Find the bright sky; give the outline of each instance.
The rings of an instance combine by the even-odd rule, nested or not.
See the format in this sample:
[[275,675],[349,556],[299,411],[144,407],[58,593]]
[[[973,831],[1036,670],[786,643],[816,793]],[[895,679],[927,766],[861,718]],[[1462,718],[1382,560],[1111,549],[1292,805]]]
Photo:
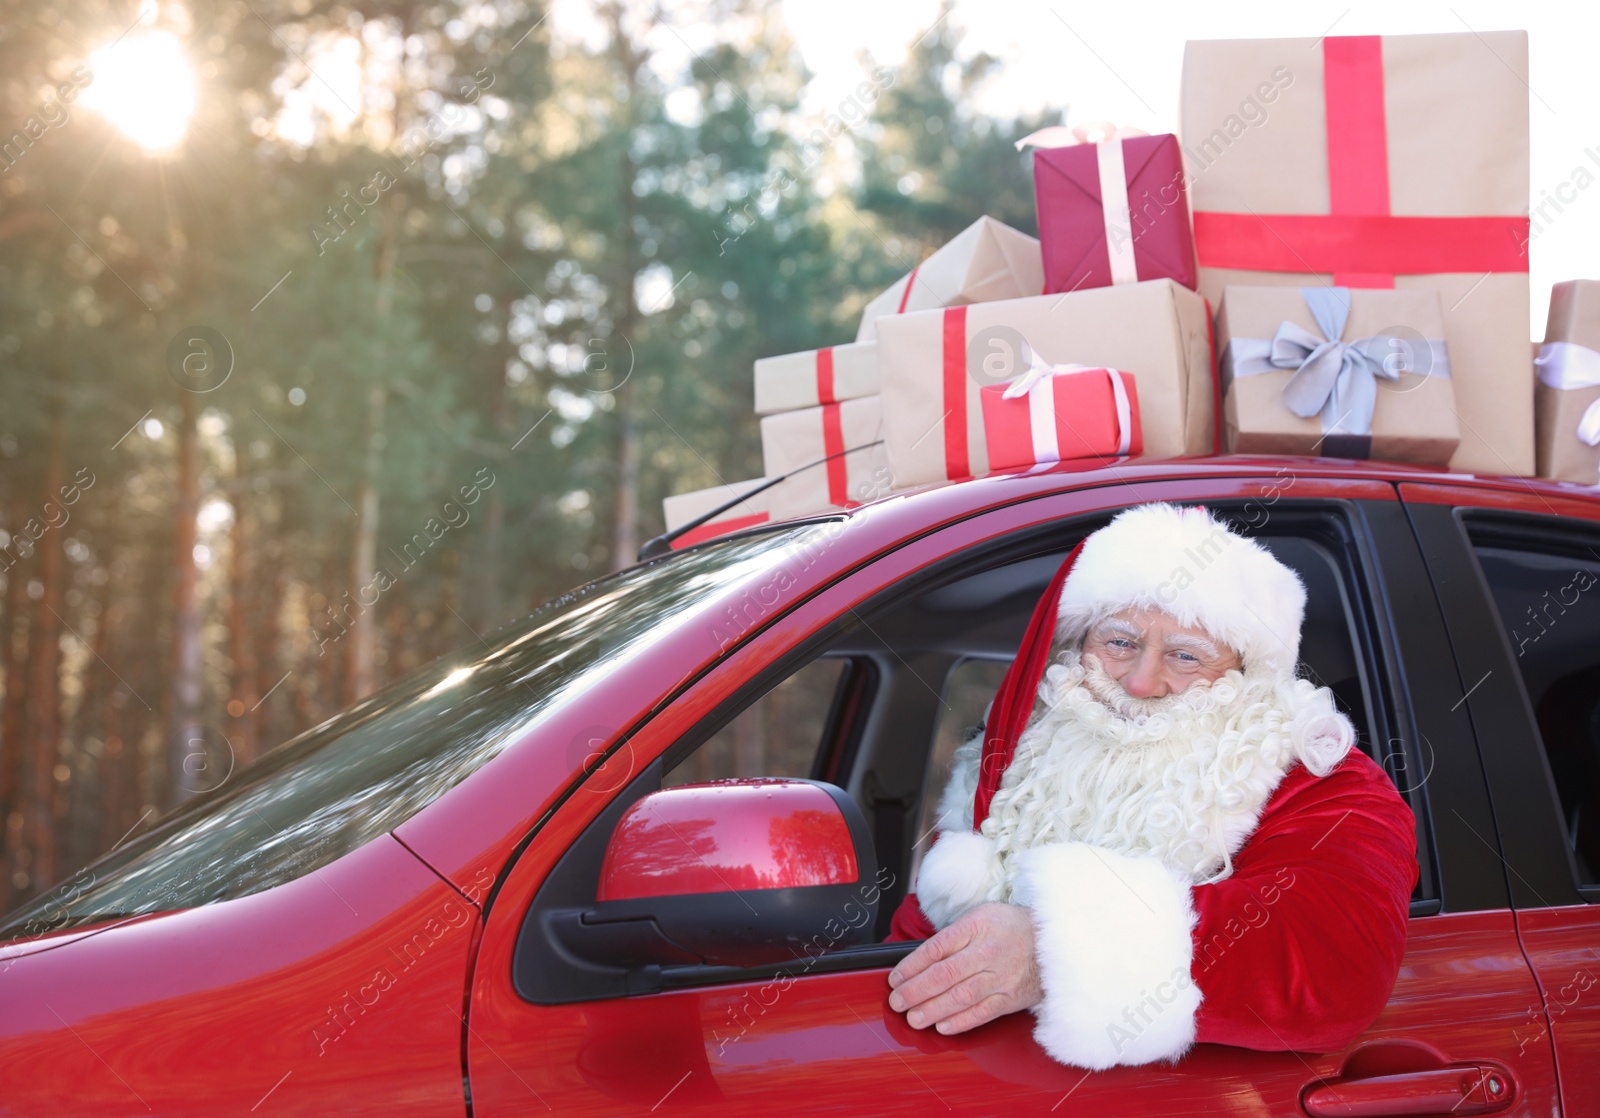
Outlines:
[[[1404,0],[1359,4],[1273,0],[1232,0],[1226,4],[1149,0],[1136,4],[1045,2],[1038,0],[958,0],[952,21],[963,34],[962,51],[987,51],[1005,60],[1004,73],[984,91],[980,103],[986,110],[1007,115],[1050,106],[1065,107],[1069,124],[1103,118],[1155,132],[1175,131],[1183,47],[1186,39],[1420,33],[1523,29],[1530,33],[1531,203],[1572,179],[1581,164],[1600,180],[1600,5],[1592,3],[1508,2],[1417,3]],[[811,91],[812,111],[827,112],[861,80],[863,52],[891,66],[904,57],[905,47],[937,17],[938,0],[785,0],[785,16],[815,77]],[[1577,192],[1577,200],[1535,234],[1531,247],[1533,336],[1542,340],[1550,285],[1564,278],[1600,278],[1600,187],[1600,181]]]

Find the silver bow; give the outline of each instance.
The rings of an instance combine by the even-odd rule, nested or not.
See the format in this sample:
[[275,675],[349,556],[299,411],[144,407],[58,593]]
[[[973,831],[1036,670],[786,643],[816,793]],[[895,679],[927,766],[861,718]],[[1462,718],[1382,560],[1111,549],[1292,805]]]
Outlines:
[[1303,418],[1320,415],[1323,432],[1341,431],[1356,434],[1370,434],[1376,399],[1376,379],[1399,380],[1399,371],[1373,355],[1375,337],[1348,342],[1340,341],[1349,316],[1350,294],[1348,287],[1302,288],[1302,296],[1324,336],[1320,337],[1291,322],[1284,321],[1273,336],[1266,357],[1272,368],[1297,370],[1283,387],[1282,398],[1291,412]]

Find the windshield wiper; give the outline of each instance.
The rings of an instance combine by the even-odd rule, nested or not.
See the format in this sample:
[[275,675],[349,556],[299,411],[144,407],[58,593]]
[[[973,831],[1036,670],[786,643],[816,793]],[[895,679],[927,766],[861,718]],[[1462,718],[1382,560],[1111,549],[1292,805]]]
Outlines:
[[646,541],[639,550],[638,561],[643,562],[669,553],[672,549],[672,541],[747,501],[752,497],[800,473],[861,450],[883,444],[881,439],[874,442],[846,449],[804,465],[753,488],[725,503],[685,523],[677,528],[663,533]]

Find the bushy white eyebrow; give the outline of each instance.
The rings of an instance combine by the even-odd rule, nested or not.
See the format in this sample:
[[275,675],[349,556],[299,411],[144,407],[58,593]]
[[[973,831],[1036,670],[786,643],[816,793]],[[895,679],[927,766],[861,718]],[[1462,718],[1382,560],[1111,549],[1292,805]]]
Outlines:
[[1211,641],[1201,637],[1185,634],[1175,634],[1168,638],[1167,643],[1170,648],[1181,648],[1193,652],[1202,659],[1222,659],[1224,654],[1217,644]]
[[1095,635],[1103,637],[1107,632],[1112,632],[1138,639],[1143,639],[1144,631],[1138,626],[1131,622],[1122,618],[1108,617],[1099,622],[1094,628]]
[[[1165,642],[1166,648],[1190,651],[1201,659],[1214,661],[1226,658],[1226,653],[1222,647],[1203,636],[1179,633],[1168,637]],[[1141,627],[1126,619],[1113,616],[1104,619],[1096,624],[1091,631],[1092,639],[1105,640],[1114,635],[1127,637],[1142,642],[1147,634]]]

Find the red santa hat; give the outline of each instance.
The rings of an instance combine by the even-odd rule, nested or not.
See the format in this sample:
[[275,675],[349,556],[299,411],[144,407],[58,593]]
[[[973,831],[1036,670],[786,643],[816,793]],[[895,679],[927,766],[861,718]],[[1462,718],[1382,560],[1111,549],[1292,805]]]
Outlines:
[[1300,577],[1256,542],[1234,532],[1200,507],[1149,504],[1127,509],[1072,550],[1036,606],[1017,655],[997,691],[988,722],[974,805],[974,829],[980,828],[1032,710],[1044,671],[1056,646],[1078,644],[1096,621],[1125,609],[1154,608],[1170,614],[1186,627],[1197,627],[1240,654],[1245,672],[1293,678],[1297,660],[1306,596]]

